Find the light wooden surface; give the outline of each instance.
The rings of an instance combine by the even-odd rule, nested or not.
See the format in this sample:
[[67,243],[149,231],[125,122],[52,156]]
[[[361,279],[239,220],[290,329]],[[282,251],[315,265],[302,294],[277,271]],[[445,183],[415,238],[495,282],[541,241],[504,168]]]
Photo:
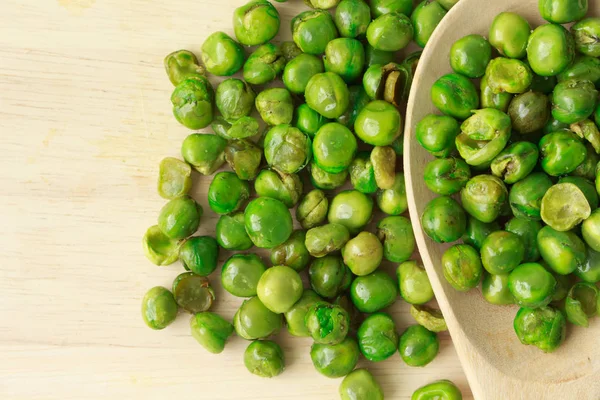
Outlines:
[[[513,306],[493,306],[484,301],[478,288],[465,294],[455,291],[444,279],[440,261],[443,253],[449,246],[436,244],[424,235],[418,219],[412,218],[418,245],[442,310],[446,318],[456,347],[476,398],[490,400],[536,400],[575,399],[600,400],[600,347],[597,342],[600,335],[600,319],[594,318],[587,329],[569,326],[566,341],[554,354],[544,354],[533,346],[522,346],[512,328],[514,316],[519,307]],[[438,27],[420,61],[421,65],[427,65],[428,69],[419,69],[412,88],[406,123],[411,132],[422,117],[429,113],[437,113],[430,99],[430,89],[435,80],[444,74],[452,72],[448,62],[449,49],[453,42],[466,35],[476,33],[486,36],[493,19],[499,12],[512,11],[521,14],[535,27],[543,22],[539,14],[536,0],[461,0]],[[407,189],[411,215],[420,216],[428,201],[436,196],[426,188],[422,178],[425,165],[432,157],[409,136],[406,140],[404,164],[407,178]],[[590,1],[590,13],[595,16],[600,15],[600,3]]]
[[[206,35],[219,29],[231,33],[231,12],[245,0],[1,0],[0,5],[0,213],[0,246],[3,255],[0,269],[0,399],[162,399],[169,398],[226,399],[335,399],[340,381],[324,378],[314,370],[309,357],[310,339],[291,339],[286,332],[276,339],[285,349],[288,370],[278,378],[267,380],[252,376],[244,368],[241,357],[247,342],[234,337],[222,355],[210,355],[189,335],[188,316],[182,314],[172,326],[160,332],[150,331],[140,318],[140,300],[146,290],[155,285],[167,286],[182,269],[179,264],[161,268],[148,263],[141,250],[141,237],[148,226],[153,225],[163,201],[155,192],[158,162],[165,156],[179,156],[180,143],[190,131],[178,124],[171,115],[169,98],[172,88],[164,73],[161,60],[169,52],[183,47],[197,52]],[[463,390],[466,399],[472,398],[448,334],[443,334],[440,356],[426,368],[408,368],[396,353],[390,360],[369,366],[383,386],[387,399],[408,399],[414,389],[435,379],[452,378]],[[215,217],[207,206],[206,188],[210,178],[196,178],[193,193],[206,210],[201,233],[213,233]],[[305,7],[298,0],[276,5],[281,12],[283,37],[289,37],[288,20]],[[241,301],[219,290],[216,311],[230,318]],[[399,300],[391,312],[401,331],[412,322],[407,305]]]

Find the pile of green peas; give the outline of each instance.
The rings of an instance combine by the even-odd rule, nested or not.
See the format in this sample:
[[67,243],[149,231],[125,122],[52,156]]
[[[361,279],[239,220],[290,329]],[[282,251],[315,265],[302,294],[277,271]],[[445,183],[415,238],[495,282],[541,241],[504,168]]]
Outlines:
[[[514,331],[524,345],[533,345],[545,352],[555,351],[565,339],[567,322],[583,327],[600,311],[600,214],[599,205],[600,183],[600,109],[597,90],[600,86],[600,18],[587,17],[588,1],[539,0],[539,12],[547,23],[532,30],[528,21],[520,15],[510,12],[501,13],[493,20],[487,39],[480,35],[468,35],[456,41],[450,49],[450,63],[453,73],[442,76],[431,86],[431,100],[443,115],[429,114],[416,125],[416,140],[436,158],[425,166],[424,179],[427,187],[439,196],[427,204],[421,216],[423,231],[434,241],[440,243],[463,242],[447,248],[441,260],[444,277],[455,290],[467,292],[480,285],[484,300],[496,305],[516,304],[520,307],[514,319]],[[478,91],[473,79],[480,79]],[[572,24],[569,30],[561,24]]]

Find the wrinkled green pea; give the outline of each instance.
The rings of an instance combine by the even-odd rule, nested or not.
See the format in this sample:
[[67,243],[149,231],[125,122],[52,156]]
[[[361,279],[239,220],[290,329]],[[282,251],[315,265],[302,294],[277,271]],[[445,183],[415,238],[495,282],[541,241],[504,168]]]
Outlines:
[[598,288],[593,283],[579,282],[574,285],[569,291],[568,295],[565,302],[565,309],[567,320],[572,323],[579,326],[585,327],[589,327],[589,319],[597,314],[598,294]]
[[298,129],[286,124],[282,124],[274,127],[269,130],[264,141],[264,152],[267,163],[274,168],[282,172],[289,174],[293,174],[298,172],[306,166],[312,155],[312,144],[310,138],[304,133]]
[[390,13],[381,15],[373,20],[368,26],[366,34],[368,43],[375,49],[385,51],[397,51],[403,49],[410,43],[413,38],[413,24],[407,16],[399,12],[392,12]]
[[424,172],[424,181],[429,190],[435,193],[443,195],[450,195],[459,192],[466,184],[471,177],[471,172],[467,163],[463,159],[451,157],[452,158],[441,158],[430,161],[426,166]]
[[255,85],[262,85],[273,81],[283,71],[286,64],[286,59],[281,49],[275,45],[270,43],[266,43],[252,52],[244,64],[243,69],[243,77],[246,82]]
[[165,328],[173,322],[177,316],[178,308],[172,293],[163,287],[157,286],[149,290],[145,295],[142,301],[142,307],[141,309],[142,317],[147,326],[155,330],[160,330]]
[[573,132],[555,132],[543,136],[539,144],[540,155],[541,159],[540,163],[545,172],[549,175],[554,176],[558,176],[566,174],[575,170],[586,158],[587,150],[585,146]]
[[437,355],[439,351],[439,339],[436,333],[430,331],[420,325],[411,325],[404,331],[400,337],[399,344],[399,352],[402,359],[407,365],[415,367],[422,367],[430,363]]
[[389,358],[397,351],[398,337],[393,319],[387,313],[376,313],[367,317],[360,326],[357,332],[358,343],[361,352],[367,360],[374,362],[382,361]]
[[179,257],[185,269],[190,270],[200,276],[207,276],[216,270],[219,252],[218,244],[214,237],[207,236],[200,236],[196,237],[191,237],[182,244],[179,250]]
[[439,333],[448,330],[447,325],[443,316],[440,310],[431,308],[427,306],[423,305],[411,305],[410,310],[410,314],[415,320],[418,324],[433,332]]
[[532,70],[537,74],[541,76],[554,76],[559,74],[565,70],[572,62],[575,54],[573,37],[570,34],[563,26],[554,24],[546,24],[538,27],[532,32],[528,40],[527,51],[527,59]]
[[166,56],[164,60],[164,66],[169,79],[174,86],[176,86],[184,80],[191,77],[200,76],[204,76],[206,71],[192,52],[185,50],[178,50]]
[[362,0],[342,0],[335,9],[334,21],[340,36],[351,38],[364,37],[366,33],[367,28],[371,21],[371,12],[368,4]]
[[309,270],[309,279],[311,287],[317,294],[325,298],[334,298],[348,289],[352,280],[352,273],[339,256],[329,255],[314,260],[310,265]]
[[503,182],[498,178],[492,175],[479,175],[470,179],[461,191],[461,199],[464,210],[472,216],[483,222],[492,222],[498,218],[506,204],[508,197],[508,192]]
[[459,291],[465,292],[470,290],[477,286],[481,280],[483,273],[483,268],[480,256],[477,250],[471,246],[466,244],[457,244],[446,250],[442,257],[442,264],[444,276],[450,285]]
[[261,92],[256,96],[255,105],[262,119],[269,125],[273,126],[283,124],[289,124],[292,120],[294,107],[290,92],[284,88],[270,88]]
[[420,305],[428,302],[434,298],[434,294],[427,274],[423,267],[419,265],[416,261],[407,261],[400,264],[396,270],[396,274],[399,282],[400,294],[407,303]]
[[208,351],[214,354],[218,354],[222,352],[229,337],[233,334],[234,330],[233,325],[218,315],[210,312],[201,312],[192,316],[190,320],[190,325],[191,333],[194,338],[200,344]]
[[312,257],[322,257],[330,253],[340,250],[350,238],[350,234],[346,226],[336,223],[331,223],[309,229],[306,234],[305,245]]
[[370,154],[367,152],[359,152],[350,165],[349,171],[351,182],[354,188],[355,189],[363,193],[368,194],[373,193],[377,191],[377,184],[375,180],[375,174],[373,165],[370,159]]
[[305,53],[317,55],[324,53],[327,43],[339,36],[332,18],[328,12],[321,10],[312,10],[303,12],[294,17],[291,22],[293,40],[300,49]]
[[530,142],[515,142],[502,151],[492,162],[491,167],[492,174],[500,178],[507,184],[513,184],[523,179],[531,173],[537,164],[539,153],[537,146]]
[[332,190],[343,186],[346,182],[349,173],[347,169],[342,171],[338,173],[331,173],[327,172],[321,168],[312,160],[309,166],[310,178],[311,182],[315,188],[326,190]]
[[352,38],[338,38],[329,42],[325,49],[325,55],[323,59],[324,63],[325,71],[332,72],[338,74],[345,82],[350,83],[355,81],[360,78],[363,70],[365,57],[364,48],[361,42]]
[[236,120],[247,115],[251,112],[255,98],[255,94],[250,85],[243,81],[235,78],[230,78],[221,82],[217,87],[215,100],[216,105],[223,117],[227,120]]
[[355,278],[350,287],[350,294],[352,302],[359,311],[365,313],[372,313],[383,309],[393,304],[398,294],[398,284],[388,274],[382,271],[376,271],[371,274]]
[[220,168],[225,161],[225,156],[224,151],[227,145],[227,141],[219,136],[210,134],[190,134],[183,142],[181,149],[182,156],[186,162],[192,166],[197,171],[203,175],[212,175],[216,170]]
[[499,93],[495,93],[488,83],[488,78],[486,74],[481,78],[480,85],[481,108],[493,108],[503,112],[507,112],[514,95],[510,93],[504,92]]
[[592,152],[597,154],[600,150],[600,132],[596,124],[589,120],[584,120],[577,123],[571,124],[570,127],[571,131],[573,132],[582,139],[586,140],[590,144],[592,145],[593,150]]
[[443,113],[460,120],[464,120],[471,116],[472,110],[478,109],[479,101],[479,96],[473,83],[467,78],[461,75],[453,73],[442,76],[434,83],[431,89],[431,98],[434,105]]
[[381,211],[389,215],[399,215],[403,213],[408,209],[408,205],[406,193],[404,174],[400,172],[396,173],[394,183],[391,189],[379,189],[376,198],[377,204]]
[[534,345],[546,353],[555,351],[561,345],[565,338],[566,332],[566,320],[564,314],[559,310],[548,306],[535,309],[521,308],[516,315],[514,322],[514,330],[521,343],[527,345]]
[[258,247],[265,248],[272,248],[285,242],[291,234],[293,229],[292,224],[292,217],[287,207],[281,202],[275,199],[265,197],[261,197],[251,201],[247,206],[245,210],[245,222],[246,230],[253,243]]
[[573,124],[584,120],[590,116],[595,110],[598,93],[593,82],[582,80],[571,79],[565,81],[559,82],[555,88],[552,97],[552,114],[554,118],[561,122],[568,124]]
[[447,11],[442,7],[440,3],[436,1],[424,0],[418,4],[411,15],[411,19],[414,26],[414,40],[419,46],[424,48],[436,27],[445,16]]
[[296,210],[296,219],[304,229],[310,229],[322,223],[326,218],[329,205],[329,201],[325,196],[324,192],[318,189],[313,189],[302,198]]
[[347,336],[342,342],[334,345],[315,343],[311,346],[311,352],[310,350],[311,359],[316,370],[323,375],[329,378],[337,378],[345,376],[350,373],[355,367],[358,361],[360,353],[359,348],[355,340]]
[[339,117],[345,112],[349,105],[349,91],[347,85],[340,76],[332,72],[325,72],[316,74],[310,78],[306,87],[305,94],[306,104],[326,118],[334,119]]
[[197,313],[206,311],[210,309],[215,299],[215,295],[208,279],[191,272],[184,272],[176,277],[173,283],[172,288],[173,296],[178,306],[191,313]]
[[172,157],[166,157],[161,162],[159,166],[158,191],[160,196],[166,199],[172,199],[187,194],[192,186],[191,171],[190,165],[182,161]]
[[527,45],[531,30],[530,26],[527,20],[518,14],[510,12],[504,12],[497,15],[492,23],[489,33],[489,41],[501,54],[507,57],[518,59],[524,58],[526,54]]
[[180,244],[181,244],[179,240],[170,238],[162,232],[158,225],[154,225],[148,229],[144,235],[142,243],[145,256],[153,263],[160,266],[169,265],[177,261]]
[[299,200],[302,193],[303,185],[297,174],[287,174],[270,170],[263,170],[257,177],[255,183],[255,190],[258,196],[263,197],[269,197],[274,198],[284,203],[289,208],[293,207]]
[[492,48],[490,44],[483,36],[474,34],[465,36],[453,43],[450,52],[450,63],[454,72],[458,73],[470,78],[478,78],[483,76],[486,71],[486,68],[491,59]]
[[441,116],[433,114],[428,114],[422,120],[417,123],[415,134],[416,138],[420,145],[433,155],[437,157],[447,157],[456,149],[455,140],[460,132],[460,126],[454,118],[445,115]]
[[251,297],[257,295],[257,288],[259,280],[262,275],[266,270],[266,266],[262,261],[260,257],[255,254],[235,254],[225,261],[221,270],[221,279],[222,287],[234,296],[241,297]]
[[203,211],[202,206],[197,203],[190,197],[186,195],[170,200],[161,210],[158,219],[158,226],[163,233],[168,237],[172,239],[184,239],[192,235],[198,229]]
[[455,200],[450,197],[444,196],[440,196],[430,201],[426,206],[421,217],[421,222],[424,232],[433,240],[438,243],[448,243],[458,240],[464,234],[466,227],[466,218],[464,210]]
[[369,232],[363,231],[346,243],[342,249],[342,255],[344,262],[355,275],[360,276],[368,275],[379,267],[383,258],[383,247],[377,236]]
[[377,235],[383,246],[383,255],[388,261],[395,262],[404,262],[411,256],[415,249],[415,239],[411,223],[408,218],[401,216],[388,216],[380,220],[377,225]]
[[282,244],[271,249],[271,254],[270,258],[273,265],[283,265],[288,266],[297,271],[303,270],[308,264],[310,260],[310,255],[305,245],[305,238],[306,234],[305,231],[299,230],[295,230],[288,240]]
[[239,42],[247,46],[253,46],[263,44],[274,38],[278,32],[280,24],[279,14],[276,8],[269,2],[265,0],[254,0],[234,10],[233,24],[235,35]]
[[189,129],[201,129],[209,125],[213,119],[213,113],[214,91],[208,79],[203,76],[195,76],[184,80],[176,86],[171,96],[171,100],[173,113],[177,121]]
[[352,233],[358,233],[371,219],[373,208],[373,200],[368,196],[356,190],[347,190],[337,194],[331,201],[328,213],[328,222],[343,225]]
[[300,94],[304,93],[310,79],[315,75],[324,72],[324,65],[322,60],[317,56],[305,53],[302,53],[287,63],[283,72],[282,79],[286,88],[293,93]]
[[209,73],[219,76],[229,76],[234,74],[240,70],[243,65],[245,57],[244,51],[241,45],[235,41],[229,36],[223,32],[215,32],[206,38],[202,46],[202,59]]
[[489,234],[482,244],[480,251],[482,264],[485,269],[491,274],[495,275],[508,273],[520,265],[524,258],[525,252],[525,248],[524,243],[518,235],[514,233],[506,231],[499,230]]
[[262,153],[261,149],[248,140],[234,140],[229,143],[225,149],[225,158],[228,164],[240,179],[247,180],[253,180],[259,172],[262,158]]
[[307,337],[311,335],[306,326],[305,321],[306,315],[311,306],[318,302],[322,302],[322,298],[312,290],[308,289],[303,291],[303,293],[301,298],[284,314],[288,331],[292,336]]
[[249,345],[245,351],[244,356],[244,363],[249,372],[255,375],[269,378],[274,377],[282,373],[285,368],[285,359],[283,351],[277,343],[269,340],[256,340]]
[[593,57],[600,57],[600,47],[599,43],[600,33],[600,18],[586,18],[572,26],[571,31],[577,51],[585,55]]
[[350,322],[348,313],[341,306],[333,305],[323,302],[318,302],[311,306],[306,316],[305,321],[307,327],[315,343],[333,345],[341,343],[347,336]]

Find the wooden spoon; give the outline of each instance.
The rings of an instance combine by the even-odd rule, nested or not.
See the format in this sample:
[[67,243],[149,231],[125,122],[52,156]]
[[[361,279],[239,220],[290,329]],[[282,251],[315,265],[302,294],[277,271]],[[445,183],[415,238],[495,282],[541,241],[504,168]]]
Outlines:
[[[423,174],[425,165],[433,158],[414,139],[415,126],[427,113],[438,113],[430,99],[430,87],[439,77],[452,71],[449,64],[449,50],[455,41],[468,34],[480,34],[486,37],[494,17],[502,11],[515,12],[525,17],[533,28],[545,22],[538,13],[538,0],[461,0],[447,15],[435,31],[422,55],[411,90],[406,117],[404,165],[409,206],[418,247],[441,309],[445,317],[458,354],[476,400],[539,400],[600,399],[600,317],[593,318],[588,329],[569,325],[566,342],[554,353],[546,354],[535,347],[522,345],[513,330],[513,319],[519,307],[513,306],[495,306],[487,303],[477,288],[465,294],[456,291],[444,280],[440,258],[448,245],[438,245],[423,234],[420,217],[426,204],[436,196],[424,185]],[[589,15],[600,16],[600,4],[591,3]]]

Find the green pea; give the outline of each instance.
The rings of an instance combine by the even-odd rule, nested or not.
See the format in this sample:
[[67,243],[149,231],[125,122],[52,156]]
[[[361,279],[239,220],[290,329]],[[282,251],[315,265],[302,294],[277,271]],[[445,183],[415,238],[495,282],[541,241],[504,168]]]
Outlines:
[[215,294],[208,279],[191,272],[184,272],[176,277],[172,286],[172,290],[174,298],[178,306],[191,313],[197,313],[209,310],[215,299]]
[[464,292],[468,291],[477,286],[481,280],[483,273],[483,268],[480,256],[477,250],[471,246],[466,244],[457,244],[446,250],[442,257],[442,265],[445,279],[457,290]]
[[341,306],[333,305],[323,302],[318,302],[311,306],[305,318],[305,322],[308,330],[315,343],[333,345],[341,343],[347,336],[350,322],[348,313]]
[[391,189],[380,189],[377,193],[377,204],[381,211],[389,215],[399,215],[405,212],[408,208],[408,204],[406,194],[404,173],[396,172],[394,183]]
[[365,313],[372,313],[383,309],[391,305],[395,302],[398,292],[397,283],[386,273],[382,271],[376,271],[368,275],[355,278],[350,287],[350,294],[352,302],[359,311]]
[[301,230],[295,230],[287,241],[282,244],[271,249],[271,254],[270,258],[273,265],[286,265],[297,271],[303,270],[308,264],[310,260],[310,255],[305,245],[305,240],[306,232]]
[[581,232],[584,240],[589,247],[595,251],[600,251],[600,210],[596,210],[581,224]]
[[471,172],[468,164],[461,159],[452,157],[432,160],[426,166],[424,172],[424,180],[426,185],[432,192],[443,195],[450,195],[459,192],[466,184],[471,177]]
[[229,337],[233,334],[234,330],[233,325],[218,315],[210,312],[201,312],[192,316],[190,320],[190,327],[192,336],[208,351],[214,354],[218,354],[222,352]]
[[323,301],[321,297],[313,291],[309,289],[303,291],[303,293],[301,298],[284,314],[288,331],[292,336],[309,337],[310,333],[307,328],[305,322],[305,318],[311,306],[318,302]]
[[541,203],[544,196],[547,191],[553,184],[549,177],[545,173],[539,172],[531,174],[522,180],[516,183],[511,187],[509,197],[509,202],[512,212],[516,217],[533,220],[541,220]]
[[523,261],[528,262],[533,262],[539,260],[540,256],[537,243],[537,235],[542,227],[541,223],[538,221],[526,219],[525,218],[513,217],[506,223],[505,227],[506,231],[511,232],[520,237],[525,249]]
[[354,188],[355,189],[363,193],[368,194],[373,193],[377,191],[377,184],[375,180],[375,174],[373,166],[370,159],[370,154],[367,152],[359,152],[350,165],[349,171],[351,182]]
[[506,204],[508,197],[508,192],[503,182],[495,176],[489,175],[479,175],[470,179],[461,191],[461,199],[463,208],[467,213],[483,222],[492,222],[498,218]]
[[539,0],[538,5],[541,16],[549,22],[557,24],[563,24],[577,21],[585,17],[588,11],[588,1],[586,0],[579,1],[557,0]]
[[251,248],[253,244],[245,229],[243,212],[239,212],[228,215],[222,215],[216,225],[216,239],[220,247],[227,250],[233,250],[242,251]]
[[291,22],[293,40],[300,49],[305,53],[317,55],[324,53],[327,43],[339,36],[332,18],[328,12],[321,10],[312,10],[303,12],[294,17]]
[[184,80],[176,86],[171,96],[171,102],[173,106],[173,113],[177,121],[189,129],[202,129],[209,125],[213,119],[213,113],[214,91],[208,79],[203,76],[196,76]]
[[587,119],[570,125],[570,130],[582,139],[583,139],[592,145],[592,153],[600,152],[600,131],[595,123]]
[[316,74],[310,78],[306,87],[305,94],[306,104],[326,118],[334,119],[339,117],[345,112],[349,105],[349,92],[346,84],[339,75],[332,72],[325,72]]
[[146,257],[153,263],[160,266],[169,265],[173,263],[177,260],[181,242],[177,239],[173,239],[164,234],[157,224],[147,229],[142,240],[143,250]]
[[348,177],[348,169],[344,170],[338,173],[331,173],[327,172],[321,168],[313,160],[309,165],[310,178],[311,182],[315,188],[326,190],[332,190],[340,187],[344,185]]
[[330,121],[319,114],[319,113],[312,109],[306,104],[303,104],[296,108],[294,119],[293,122],[294,126],[309,136],[309,138],[313,139],[318,130],[325,124]]
[[348,190],[339,193],[332,199],[328,213],[328,221],[331,223],[340,224],[346,227],[352,233],[358,233],[371,219],[373,208],[373,202],[371,198],[364,194],[355,190]]
[[413,318],[421,325],[427,329],[433,332],[442,332],[448,330],[447,325],[443,316],[440,310],[434,309],[424,305],[411,305],[410,309],[410,313]]
[[219,251],[218,243],[213,237],[207,236],[199,236],[190,238],[183,243],[179,250],[179,257],[185,268],[201,276],[207,276],[214,272],[217,266]]
[[262,85],[273,81],[284,69],[286,62],[282,49],[271,43],[266,43],[252,52],[244,64],[243,69],[243,77],[246,82],[255,85]]
[[253,297],[244,301],[234,316],[234,327],[237,335],[247,340],[262,339],[278,333],[282,325],[282,316],[271,311],[265,307],[258,297]]
[[550,303],[557,284],[556,280],[551,273],[546,270],[541,264],[533,263],[522,264],[509,273],[508,285],[509,289],[517,304],[523,307],[534,308],[543,307]]
[[367,360],[374,362],[382,361],[389,358],[397,351],[398,337],[393,319],[386,313],[376,313],[367,317],[360,326],[357,332],[358,343],[361,352]]
[[527,345],[534,345],[546,353],[555,351],[561,345],[565,338],[566,332],[566,322],[565,317],[561,311],[548,306],[535,309],[521,308],[516,315],[514,322],[514,329],[521,343]]
[[339,388],[339,392],[341,400],[353,400],[363,398],[366,400],[383,400],[384,396],[382,388],[369,371],[365,369],[356,369],[347,375],[343,380]]
[[439,339],[436,333],[430,331],[420,325],[411,325],[404,331],[400,337],[398,348],[402,359],[407,365],[415,367],[421,367],[430,363],[437,355],[439,351]]
[[411,256],[415,249],[415,240],[412,226],[408,218],[401,216],[389,216],[380,220],[377,225],[377,234],[383,245],[383,255],[386,260],[393,262],[404,262]]
[[487,236],[493,232],[500,230],[500,226],[497,221],[495,221],[488,223],[482,222],[472,216],[468,216],[467,220],[466,229],[464,234],[461,239],[466,244],[470,245],[479,250],[482,246],[484,241],[487,237]]
[[504,183],[512,184],[521,180],[531,173],[536,166],[539,154],[537,146],[530,142],[515,142],[509,146],[504,150],[492,161],[491,168],[493,175],[503,179]]
[[314,366],[317,371],[328,378],[338,378],[348,375],[355,367],[359,358],[359,347],[354,339],[347,337],[341,342],[335,345],[315,343],[311,346],[310,356]]
[[227,141],[219,136],[211,134],[190,134],[183,142],[181,149],[182,156],[186,162],[192,166],[197,171],[203,175],[211,175],[225,163],[225,155],[224,151],[227,145]]
[[563,175],[573,171],[585,160],[587,151],[585,146],[573,132],[555,132],[543,136],[539,143],[540,155],[541,159],[540,163],[543,169],[548,175],[555,176]]
[[260,278],[266,270],[266,266],[262,261],[260,257],[255,254],[235,254],[228,259],[223,265],[221,271],[221,281],[223,288],[233,295],[239,297],[249,297],[256,296],[258,283]]
[[350,234],[346,226],[336,223],[331,223],[309,229],[306,235],[305,244],[311,256],[318,257],[322,257],[330,253],[340,250],[350,238]]
[[531,30],[530,26],[527,20],[518,14],[510,12],[504,12],[497,15],[492,23],[489,33],[489,42],[504,56],[517,59],[523,59],[526,55],[527,45]]
[[241,80],[234,78],[230,78],[221,82],[218,86],[216,92],[216,104],[218,109],[226,120],[236,120],[247,115],[251,112],[255,98],[255,94],[250,85]]
[[255,105],[262,119],[269,125],[289,124],[292,120],[294,107],[290,92],[284,88],[269,88],[261,92],[256,96]]
[[178,306],[174,298],[172,293],[163,287],[157,286],[149,290],[145,295],[142,301],[142,307],[141,309],[142,317],[147,326],[152,329],[159,330],[164,329],[174,321],[177,315],[178,310]]
[[364,37],[366,33],[367,28],[371,21],[371,12],[367,3],[361,0],[342,0],[336,8],[334,18],[335,24],[341,36],[351,38]]
[[399,265],[396,272],[399,284],[400,294],[407,303],[412,304],[421,305],[428,302],[434,298],[433,290],[426,272],[416,261],[406,261]]
[[514,233],[500,230],[489,234],[483,243],[480,250],[483,267],[491,274],[495,275],[508,273],[520,265],[524,258],[525,250],[524,244],[520,237]]
[[570,66],[558,76],[558,81],[560,82],[571,79],[589,81],[593,82],[596,87],[600,86],[600,60],[594,57],[586,56],[578,56]]
[[455,140],[460,131],[460,126],[454,118],[445,115],[441,116],[433,114],[428,114],[417,123],[415,135],[419,144],[433,155],[439,157],[448,157],[455,149]]
[[325,196],[324,192],[318,189],[313,189],[302,198],[296,209],[296,219],[304,229],[310,229],[322,223],[326,218],[329,205],[329,201]]
[[239,42],[247,46],[253,46],[263,44],[274,38],[278,32],[280,24],[279,14],[276,8],[269,2],[265,0],[254,0],[234,10],[233,23],[235,35]]
[[247,233],[252,241],[257,247],[266,248],[272,248],[285,242],[291,234],[293,229],[291,215],[287,207],[281,202],[275,199],[265,197],[261,197],[251,201],[246,207],[244,220]]
[[164,60],[164,66],[169,79],[174,86],[176,86],[184,80],[193,77],[205,75],[205,69],[198,61],[197,57],[192,52],[185,50],[178,50],[166,56]]
[[589,327],[589,319],[597,314],[598,294],[598,288],[593,283],[579,282],[574,285],[569,291],[568,295],[565,302],[565,310],[568,321],[576,325],[585,327]]
[[492,49],[490,44],[483,36],[474,34],[465,36],[453,43],[450,52],[450,63],[454,72],[458,73],[470,78],[478,78],[483,76],[486,71],[486,68],[491,59],[491,55]]
[[574,233],[569,231],[565,232],[560,232],[555,230],[549,226],[545,226],[539,232],[537,237],[539,250],[542,257],[552,270],[562,275],[566,275],[571,273],[586,262],[586,248],[584,242]]
[[303,53],[301,49],[298,47],[294,41],[284,41],[281,45],[281,49],[285,59],[287,63],[288,62],[297,56]]
[[360,276],[368,275],[379,267],[383,258],[383,247],[377,236],[369,232],[363,231],[346,243],[342,249],[342,254],[344,262],[355,275]]
[[274,377],[282,373],[285,368],[285,361],[284,354],[280,346],[275,342],[268,340],[256,340],[249,345],[245,351],[244,356],[244,363],[249,372],[255,375],[269,378]]
[[426,206],[421,217],[421,222],[424,232],[433,240],[438,243],[448,243],[458,240],[465,233],[466,227],[466,218],[464,210],[455,200],[450,197],[444,196],[440,196],[430,201]]
[[281,124],[270,129],[265,137],[264,148],[265,157],[268,164],[279,171],[289,174],[293,174],[298,172],[306,166],[312,155],[312,144],[310,138],[304,133],[298,129],[286,124]]
[[503,305],[514,304],[515,300],[508,287],[508,280],[509,274],[492,274],[486,273],[482,282],[482,294],[484,298],[488,303],[496,305]]
[[441,400],[462,400],[462,393],[454,383],[448,380],[439,380],[421,387],[414,392],[410,400],[435,400],[437,397]]
[[187,194],[192,185],[191,174],[191,168],[189,164],[172,157],[166,157],[161,162],[159,167],[158,191],[160,196],[167,199],[172,199]]
[[301,279],[297,272],[290,267],[281,265],[272,267],[265,271],[260,277],[257,287],[257,294],[262,303],[271,311],[280,314],[288,311],[300,298],[303,291],[303,287]]
[[324,66],[323,61],[319,57],[306,53],[302,53],[291,60],[287,63],[283,72],[282,79],[286,88],[293,93],[300,94],[304,93],[310,79],[316,74],[324,72]]
[[436,27],[445,16],[447,11],[444,9],[438,1],[424,0],[418,4],[411,15],[411,19],[414,26],[414,40],[419,46],[424,48]]
[[158,219],[158,226],[163,233],[168,237],[172,239],[184,239],[192,235],[198,229],[203,211],[202,206],[197,203],[190,197],[186,195],[170,200],[161,210]]
[[481,108],[493,108],[503,112],[507,112],[514,95],[510,93],[505,92],[495,93],[489,84],[487,75],[485,75],[481,78],[480,85]]
[[515,96],[510,103],[508,110],[508,114],[511,118],[513,127],[516,131],[522,134],[529,134],[543,129],[550,117],[550,103],[548,97],[541,93],[531,91]]
[[219,76],[229,76],[234,74],[240,70],[243,65],[245,57],[244,51],[241,45],[235,41],[229,36],[223,32],[215,32],[206,38],[202,46],[202,59],[209,73]]
[[478,108],[479,102],[479,96],[473,83],[467,78],[458,74],[453,73],[442,76],[434,83],[431,89],[431,98],[434,105],[443,113],[460,120],[465,120],[470,116],[472,111]]
[[366,143],[375,146],[385,146],[389,145],[401,134],[402,124],[402,117],[396,108],[388,102],[381,100],[376,100],[369,103],[359,112],[355,122],[354,127],[357,136]]
[[256,179],[255,184],[255,190],[258,196],[263,197],[269,197],[274,198],[284,203],[289,208],[293,207],[299,200],[302,192],[303,186],[299,177],[295,174],[286,174],[269,170],[263,170]]
[[321,127],[315,136],[312,145],[312,150],[315,161],[320,168],[330,173],[339,173],[345,170],[349,167],[356,152],[357,146],[356,140],[350,130],[344,126],[338,123],[327,123]]
[[598,207],[599,202],[599,198],[598,194],[595,189],[594,183],[589,180],[582,177],[572,176],[564,176],[559,179],[558,183],[570,183],[575,185],[584,195],[590,207],[591,211],[595,211]]
[[582,80],[571,79],[557,83],[552,96],[552,114],[554,118],[561,122],[568,124],[576,123],[586,119],[594,112],[598,93],[593,82]]
[[487,82],[493,92],[498,93],[505,92],[515,94],[524,93],[531,85],[533,77],[532,71],[528,65],[520,60],[499,57],[490,61],[486,68]]
[[337,73],[346,83],[351,83],[360,78],[363,70],[365,57],[364,49],[362,43],[356,39],[348,38],[337,38],[328,43],[325,50],[324,63],[325,71]]
[[575,275],[585,282],[594,283],[600,282],[600,253],[590,248],[586,248],[586,259],[585,263],[580,264],[574,272]]
[[406,47],[413,39],[413,24],[407,16],[399,12],[393,12],[381,15],[373,20],[368,26],[366,36],[369,44],[374,48],[378,50],[387,51],[391,52],[400,50]]
[[352,280],[352,273],[339,256],[328,255],[317,259],[312,262],[309,268],[309,279],[311,287],[318,295],[327,298],[334,298],[348,289]]
[[[527,59],[532,70],[537,74],[541,76],[554,76],[559,74],[565,70],[572,62],[575,54],[573,38],[567,30],[560,25],[550,24],[546,24],[538,27],[532,32],[528,40],[527,51]],[[552,48],[552,52],[547,50]]]
[[572,26],[571,31],[577,51],[587,56],[596,57],[600,56],[600,46],[598,43],[598,39],[600,36],[600,18],[586,18],[577,23]]
[[262,153],[261,149],[251,142],[247,140],[234,140],[229,143],[225,149],[225,158],[228,164],[239,178],[245,180],[253,180],[259,172],[262,158]]

